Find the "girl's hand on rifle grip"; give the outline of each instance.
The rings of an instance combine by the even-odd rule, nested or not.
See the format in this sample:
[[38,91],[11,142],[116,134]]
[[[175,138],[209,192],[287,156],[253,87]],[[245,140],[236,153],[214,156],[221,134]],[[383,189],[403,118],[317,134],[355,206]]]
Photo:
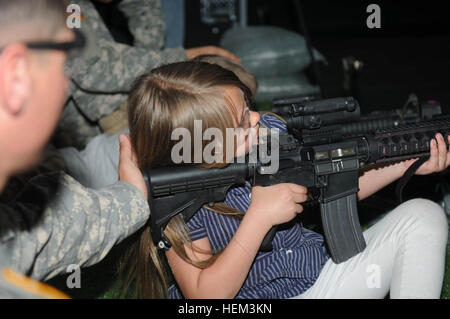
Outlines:
[[307,188],[300,185],[288,183],[279,184],[265,187],[258,186],[252,187],[251,199],[251,203],[247,213],[264,225],[269,228],[275,225],[282,224],[291,220],[299,213],[303,212],[303,207],[299,203],[307,202]]

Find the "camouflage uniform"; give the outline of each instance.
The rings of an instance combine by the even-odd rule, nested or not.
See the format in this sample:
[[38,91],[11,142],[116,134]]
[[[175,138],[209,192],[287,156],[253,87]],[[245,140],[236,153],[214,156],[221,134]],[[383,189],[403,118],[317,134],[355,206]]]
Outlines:
[[[146,71],[160,65],[187,60],[184,48],[163,49],[164,43],[164,24],[161,12],[161,0],[148,0],[144,1],[132,0],[125,0],[119,5],[129,19],[130,30],[135,36],[137,46],[131,46],[115,42],[92,3],[87,0],[77,0],[72,2],[80,6],[82,15],[81,30],[88,38],[87,48],[81,58],[71,61],[69,67],[73,73],[72,78],[81,88],[96,92],[87,93],[72,83],[70,94],[55,136],[54,141],[57,147],[74,146],[80,148],[84,147],[91,138],[101,132],[98,126],[99,119],[113,112],[126,100],[126,94],[135,78]],[[103,94],[99,92],[116,92],[119,94]],[[143,28],[138,27],[142,21],[146,21]]]
[[61,171],[68,173],[70,172],[65,159],[62,155],[60,151],[56,149],[53,145],[49,144],[43,152],[41,161],[38,166],[37,166],[31,170],[21,174],[16,175],[10,178],[4,188],[0,193],[0,203],[9,203],[14,200],[16,196],[20,193],[27,184],[30,179],[38,175],[52,172]]
[[144,197],[134,186],[120,182],[97,191],[83,187],[71,177],[63,173],[52,172],[30,179],[25,189],[9,204],[0,203],[0,297],[33,297],[3,280],[1,271],[6,267],[37,280],[47,280],[59,274],[65,273],[69,265],[74,264],[84,267],[92,265],[102,260],[116,243],[117,244],[143,226],[149,217],[149,207]]
[[165,45],[164,39],[165,29],[165,25],[162,12],[162,0],[149,0],[151,1],[143,0],[124,0],[119,3],[119,8],[124,14],[128,21],[128,28],[134,38],[134,46],[158,51],[164,49]]

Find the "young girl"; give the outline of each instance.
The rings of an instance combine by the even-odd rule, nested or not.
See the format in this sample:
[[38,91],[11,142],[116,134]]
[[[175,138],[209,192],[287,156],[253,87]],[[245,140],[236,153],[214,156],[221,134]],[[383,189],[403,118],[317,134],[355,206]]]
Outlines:
[[[447,233],[446,217],[441,208],[433,202],[422,199],[411,200],[401,205],[364,233],[367,245],[363,252],[341,264],[334,264],[327,254],[322,236],[304,228],[292,219],[303,210],[301,205],[307,198],[305,186],[292,184],[280,184],[266,187],[237,187],[230,189],[224,202],[200,209],[186,224],[179,216],[172,218],[164,233],[173,246],[164,253],[176,282],[168,288],[164,266],[152,241],[148,226],[143,230],[140,240],[129,254],[125,265],[130,266],[127,278],[128,282],[135,279],[138,297],[207,298],[384,298],[390,290],[390,298],[420,297],[427,298],[439,298],[443,279]],[[136,80],[129,98],[129,117],[130,135],[140,169],[150,169],[172,165],[171,150],[175,142],[170,139],[174,128],[185,127],[193,134],[193,120],[202,120],[203,130],[213,126],[225,133],[226,128],[252,128],[258,131],[259,125],[286,130],[285,124],[274,115],[254,113],[248,109],[249,91],[234,74],[218,66],[200,62],[182,62],[157,68]],[[367,197],[400,177],[411,164],[413,160],[365,172],[359,179],[359,199]],[[431,158],[419,168],[417,174],[427,174],[445,169],[450,161],[442,135],[438,135],[431,143]],[[272,252],[259,252],[259,246],[271,226],[287,223],[274,237]],[[247,138],[243,148],[248,152],[250,142]],[[220,167],[225,164],[218,163],[204,167]]]
[[[128,104],[124,103],[121,108],[110,115],[100,120],[100,125],[105,133],[97,136],[90,141],[82,151],[72,147],[63,148],[59,150],[63,157],[69,174],[84,186],[95,189],[100,189],[115,183],[118,179],[119,147],[119,143],[118,139],[119,135],[129,133],[128,126]],[[196,61],[209,63],[218,65],[233,72],[251,91],[252,96],[256,93],[257,87],[257,82],[255,76],[247,69],[241,65],[221,56],[211,55],[202,55],[193,59]]]

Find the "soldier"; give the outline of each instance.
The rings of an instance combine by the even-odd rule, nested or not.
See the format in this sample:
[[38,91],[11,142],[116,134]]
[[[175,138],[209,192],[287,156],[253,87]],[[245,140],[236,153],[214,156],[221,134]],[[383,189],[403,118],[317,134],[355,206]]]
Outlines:
[[[132,149],[127,136],[121,136],[119,174],[119,182],[97,191],[85,188],[71,177],[63,173],[53,173],[37,176],[29,180],[22,192],[11,201],[0,203],[0,297],[8,298],[65,297],[60,292],[34,280],[46,280],[66,271],[69,265],[88,266],[100,261],[112,247],[144,225],[149,217],[149,211],[146,199],[147,192],[143,178],[134,160]],[[11,175],[24,171],[36,164],[58,121],[68,85],[68,80],[64,73],[64,64],[68,52],[83,45],[82,37],[66,27],[65,6],[61,0],[0,0],[0,192]]]
[[[101,133],[98,123],[101,118],[107,116],[117,109],[125,102],[130,85],[135,78],[147,70],[163,64],[191,59],[200,55],[209,54],[220,55],[239,62],[238,57],[226,50],[213,46],[209,46],[186,49],[181,47],[175,48],[164,48],[164,24],[161,8],[161,0],[140,1],[136,0],[123,0],[119,7],[128,18],[130,29],[135,38],[135,47],[115,42],[92,3],[87,0],[77,0],[72,3],[79,6],[82,15],[81,30],[88,38],[86,54],[75,62],[71,60],[72,78],[72,84],[69,98],[57,130],[54,141],[57,147],[75,146],[82,149],[91,138]],[[106,0],[101,2],[111,2]]]

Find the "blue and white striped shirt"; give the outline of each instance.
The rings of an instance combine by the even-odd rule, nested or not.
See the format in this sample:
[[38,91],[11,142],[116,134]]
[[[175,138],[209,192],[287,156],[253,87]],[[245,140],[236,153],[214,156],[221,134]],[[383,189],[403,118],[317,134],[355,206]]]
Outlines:
[[[314,284],[323,266],[329,257],[324,246],[323,236],[304,228],[298,223],[293,223],[290,228],[277,231],[273,241],[273,250],[269,252],[259,252],[242,287],[235,298],[254,299],[290,298],[301,294]],[[239,226],[240,220],[201,208],[187,223],[193,241],[208,237],[213,254],[226,248]],[[250,205],[251,187],[248,183],[245,187],[235,187],[228,191],[224,203],[245,213]],[[270,114],[261,114],[260,124],[268,128],[277,128],[286,132],[286,126],[281,120]],[[169,294],[172,299],[184,298],[179,288],[176,284],[169,287]]]

